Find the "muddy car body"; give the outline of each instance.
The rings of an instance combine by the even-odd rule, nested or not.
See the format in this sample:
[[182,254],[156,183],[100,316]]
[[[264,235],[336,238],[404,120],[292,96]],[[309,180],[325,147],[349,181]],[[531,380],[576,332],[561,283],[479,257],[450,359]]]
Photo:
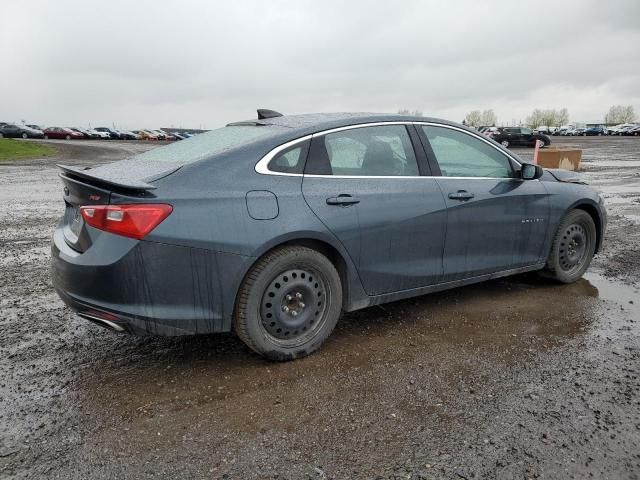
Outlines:
[[175,335],[235,331],[254,350],[270,358],[283,360],[303,356],[318,348],[337,322],[339,313],[507,275],[540,269],[566,283],[580,277],[601,244],[607,216],[599,194],[567,173],[549,171],[524,163],[506,148],[473,130],[442,120],[390,115],[354,114],[280,116],[264,111],[256,121],[239,122],[123,161],[86,170],[62,166],[66,210],[52,239],[53,283],[61,298],[82,316],[116,330],[145,335]]

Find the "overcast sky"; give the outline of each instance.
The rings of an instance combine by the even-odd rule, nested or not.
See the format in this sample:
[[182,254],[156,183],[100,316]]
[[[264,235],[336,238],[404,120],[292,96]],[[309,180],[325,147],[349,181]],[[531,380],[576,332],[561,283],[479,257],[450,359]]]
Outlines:
[[519,1],[284,1],[156,1],[53,1],[3,1],[0,10],[1,65],[0,72],[0,120],[65,126],[114,125],[124,128],[153,128],[173,126],[214,128],[232,120],[254,118],[256,107],[271,108],[286,113],[341,111],[395,112],[400,108],[419,109],[426,115],[461,121],[469,110],[493,108],[500,122],[522,121],[535,108],[568,108],[573,121],[601,121],[611,104],[631,104],[640,114],[640,0],[619,0],[523,2]]

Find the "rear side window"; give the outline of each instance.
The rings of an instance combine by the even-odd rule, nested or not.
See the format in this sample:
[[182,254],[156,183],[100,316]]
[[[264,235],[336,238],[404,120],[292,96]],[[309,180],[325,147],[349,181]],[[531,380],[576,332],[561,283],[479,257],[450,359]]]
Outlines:
[[295,145],[279,153],[269,162],[268,169],[273,172],[297,174],[303,173],[305,159],[307,154],[309,142],[307,141]]
[[187,139],[173,143],[164,147],[153,149],[132,158],[143,161],[166,162],[186,164],[194,162],[215,154],[250,143],[259,138],[263,138],[281,133],[279,129],[263,126],[229,126],[199,134]]
[[478,177],[509,178],[513,177],[513,167],[508,157],[486,142],[469,134],[449,128],[433,126],[421,126],[431,146],[441,171],[442,176],[455,177]]
[[331,133],[315,139],[311,154],[312,158],[312,168],[308,173],[343,176],[418,176],[419,172],[416,159],[411,141],[404,125],[387,125],[349,129]]

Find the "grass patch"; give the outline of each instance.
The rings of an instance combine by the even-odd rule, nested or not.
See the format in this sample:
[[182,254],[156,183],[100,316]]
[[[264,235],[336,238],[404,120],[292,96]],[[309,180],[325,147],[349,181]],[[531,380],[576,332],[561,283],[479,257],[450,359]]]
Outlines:
[[0,138],[0,161],[13,160],[40,158],[52,156],[56,153],[56,149],[53,147],[33,142],[28,142],[12,139],[4,138]]

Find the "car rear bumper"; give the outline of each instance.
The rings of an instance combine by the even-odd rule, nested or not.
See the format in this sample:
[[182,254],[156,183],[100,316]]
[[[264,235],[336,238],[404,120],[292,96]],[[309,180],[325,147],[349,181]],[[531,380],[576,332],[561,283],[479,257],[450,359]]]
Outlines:
[[236,291],[245,271],[252,259],[248,257],[193,248],[146,241],[140,241],[105,233],[83,254],[73,250],[65,241],[62,228],[57,227],[52,242],[52,282],[60,298],[83,317],[115,330],[140,335],[165,335],[169,336],[212,333],[230,330]]

